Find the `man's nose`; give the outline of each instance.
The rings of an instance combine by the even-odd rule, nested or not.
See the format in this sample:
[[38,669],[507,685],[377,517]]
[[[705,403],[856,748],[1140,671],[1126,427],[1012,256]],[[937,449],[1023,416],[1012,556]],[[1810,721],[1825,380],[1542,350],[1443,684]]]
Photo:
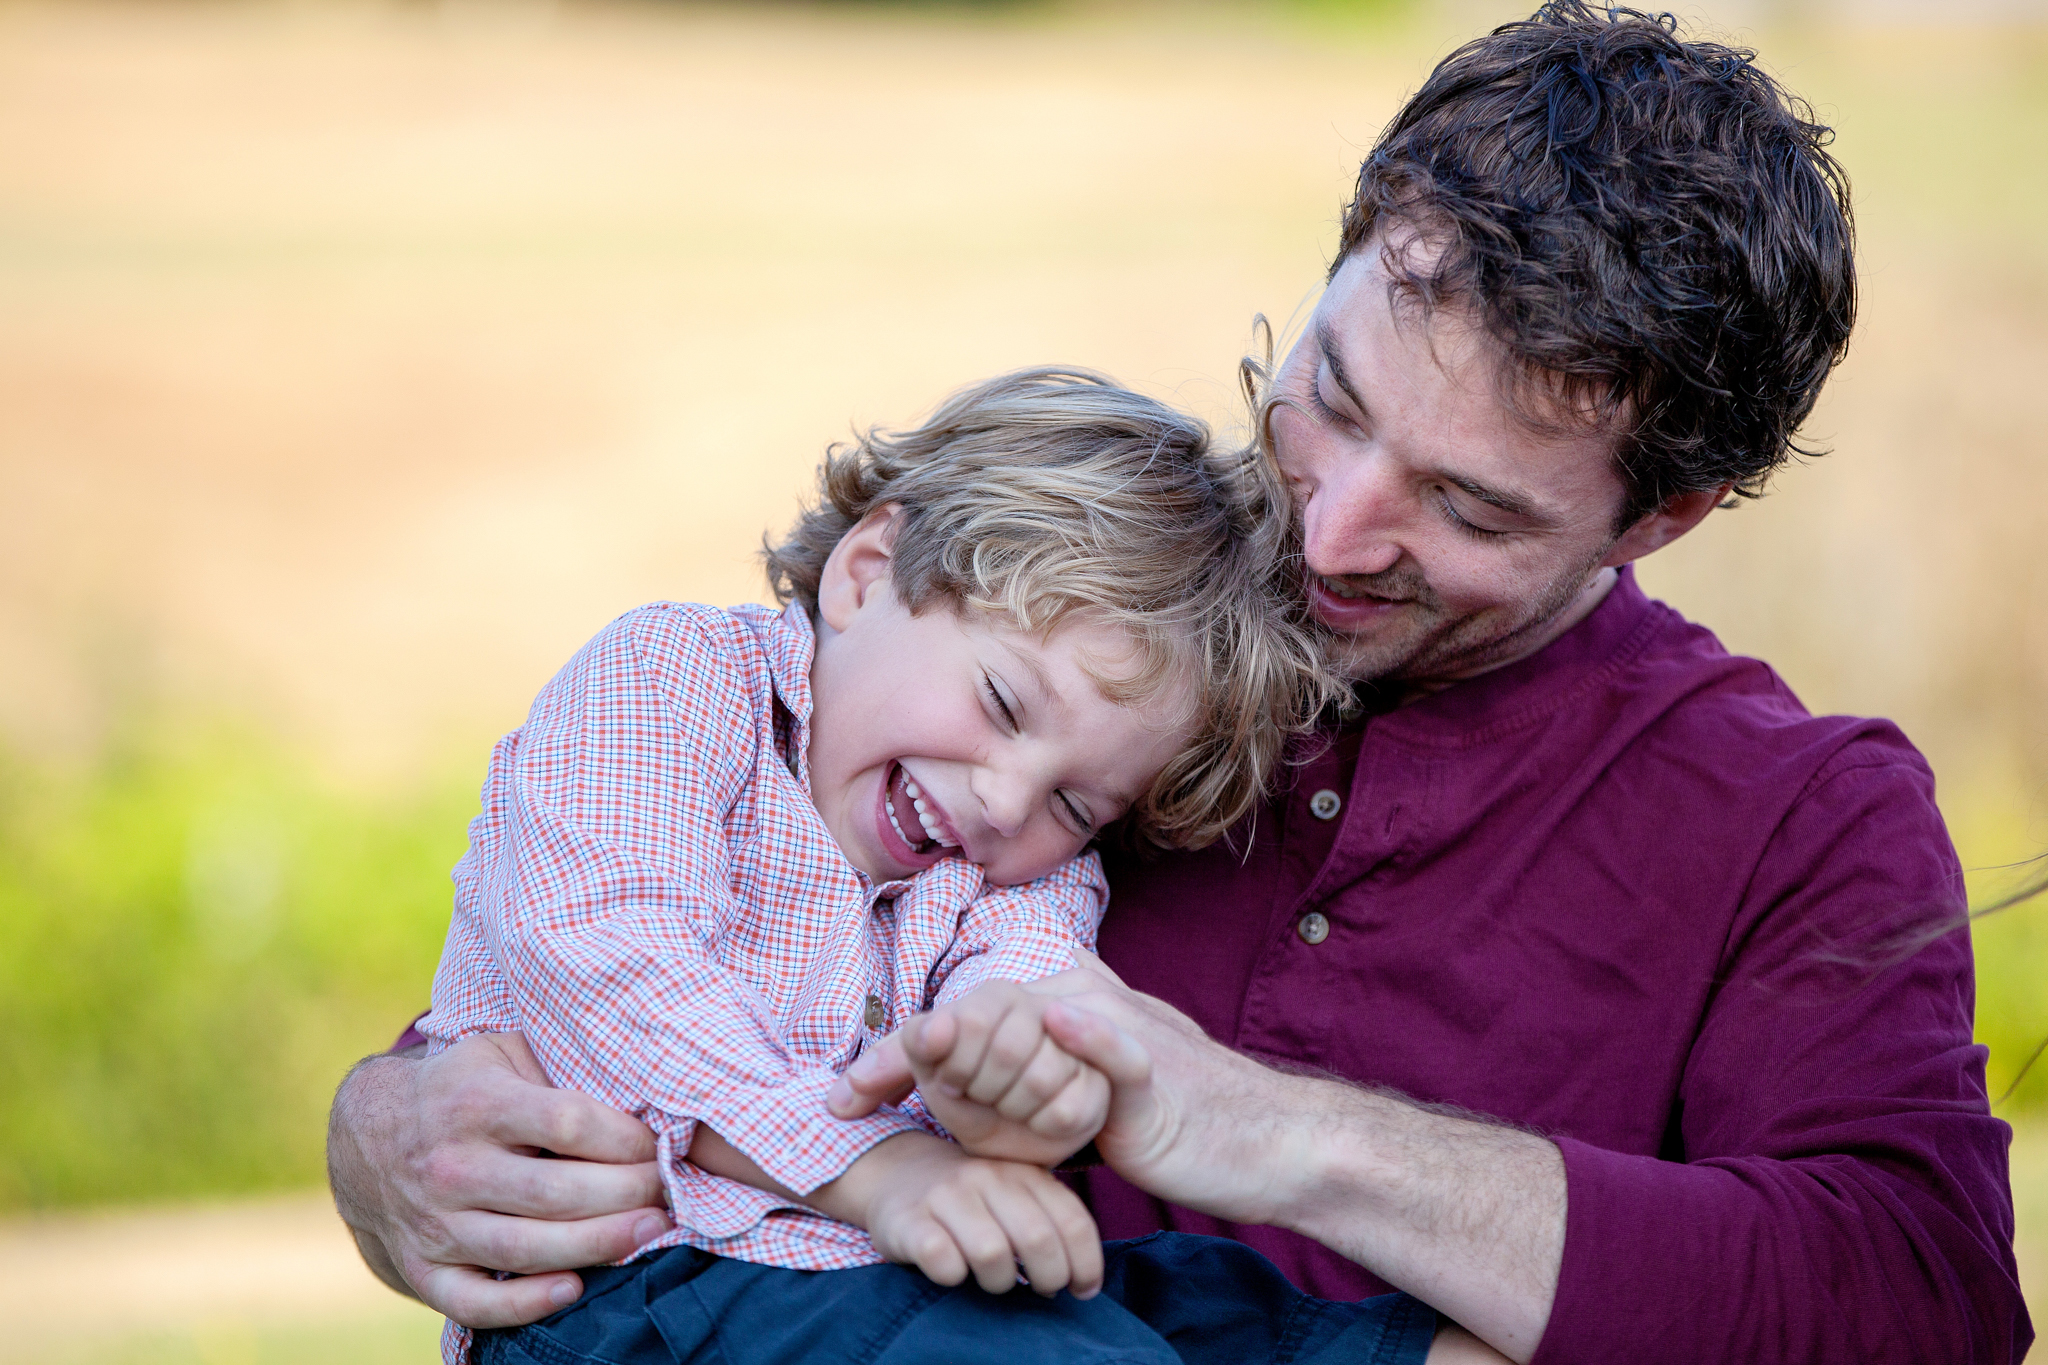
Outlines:
[[1296,480],[1297,495],[1302,501],[1304,554],[1311,571],[1328,575],[1367,575],[1385,572],[1401,559],[1403,551],[1397,534],[1401,513],[1401,497],[1385,461],[1362,455],[1322,465],[1312,476]]

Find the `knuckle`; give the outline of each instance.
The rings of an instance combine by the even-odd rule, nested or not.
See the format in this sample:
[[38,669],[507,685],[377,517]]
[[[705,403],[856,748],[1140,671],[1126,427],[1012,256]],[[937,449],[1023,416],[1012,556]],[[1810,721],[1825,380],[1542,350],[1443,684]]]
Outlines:
[[413,1164],[417,1180],[435,1203],[452,1203],[456,1192],[467,1186],[470,1173],[470,1164],[463,1148],[443,1144],[416,1157]]

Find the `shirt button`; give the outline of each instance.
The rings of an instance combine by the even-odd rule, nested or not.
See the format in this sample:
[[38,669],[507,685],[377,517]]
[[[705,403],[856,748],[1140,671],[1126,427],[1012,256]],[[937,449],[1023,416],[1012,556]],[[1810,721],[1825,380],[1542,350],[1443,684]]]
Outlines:
[[1309,810],[1315,818],[1326,821],[1336,817],[1342,806],[1342,799],[1336,791],[1326,788],[1316,792],[1310,799]]
[[1319,944],[1327,938],[1330,931],[1330,922],[1322,912],[1310,911],[1303,915],[1297,922],[1297,934],[1304,942],[1312,946]]
[[882,1001],[875,994],[867,994],[865,1002],[865,1024],[871,1030],[879,1031],[887,1021]]

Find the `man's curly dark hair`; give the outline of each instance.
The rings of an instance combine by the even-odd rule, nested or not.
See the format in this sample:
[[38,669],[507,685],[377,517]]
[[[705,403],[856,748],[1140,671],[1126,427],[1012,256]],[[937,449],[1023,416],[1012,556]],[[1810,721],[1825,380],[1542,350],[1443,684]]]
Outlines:
[[1390,254],[1396,289],[1428,309],[1447,304],[1471,309],[1503,350],[1518,409],[1533,387],[1573,410],[1620,422],[1616,461],[1628,491],[1618,525],[1624,528],[1678,494],[1727,486],[1753,497],[1790,454],[1815,454],[1794,439],[1849,339],[1857,302],[1848,178],[1827,150],[1834,134],[1757,65],[1753,51],[1679,38],[1673,15],[1553,0],[1528,20],[1504,25],[1446,58],[1385,130],[1362,167],[1336,263],[1403,226],[1430,249]]

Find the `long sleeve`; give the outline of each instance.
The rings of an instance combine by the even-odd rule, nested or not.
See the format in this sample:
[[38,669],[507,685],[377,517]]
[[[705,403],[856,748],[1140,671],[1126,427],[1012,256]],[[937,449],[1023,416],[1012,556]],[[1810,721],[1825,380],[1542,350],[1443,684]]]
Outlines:
[[1915,930],[1961,912],[1961,878],[1922,763],[1902,742],[1865,738],[1819,770],[1760,856],[1680,1085],[1680,1107],[1659,1160],[1562,1140],[1568,1183],[1567,1235],[1557,1299],[1536,1365],[1618,1362],[1800,1362],[1804,1365],[2017,1361],[2032,1338],[2011,1255],[2012,1213],[2006,1163],[2009,1129],[1987,1111],[1982,1049],[1972,1043],[1973,982],[1968,936],[1961,928],[1909,953]]
[[986,888],[959,918],[951,943],[932,972],[934,1003],[957,999],[989,981],[1029,982],[1070,969],[1074,946],[1093,950],[1109,892],[1098,856],[1091,850],[1042,878],[1021,886]]
[[[777,947],[748,942],[769,966],[758,981],[730,968],[713,949],[715,938],[770,934],[763,910],[736,897],[727,822],[735,807],[761,798],[759,720],[748,699],[759,683],[741,675],[721,612],[668,606],[632,613],[599,635],[545,688],[521,732],[499,748],[486,789],[484,823],[496,828],[474,842],[457,922],[425,1032],[440,1039],[517,1023],[552,1080],[643,1118],[656,1128],[678,1220],[704,1238],[732,1237],[781,1205],[768,1196],[704,1176],[682,1161],[695,1122],[708,1122],[777,1181],[803,1194],[834,1178],[874,1143],[917,1124],[893,1109],[854,1123],[831,1117],[822,1101],[843,1059],[794,1045],[766,992],[775,972]],[[803,945],[789,944],[790,973],[805,968]],[[837,912],[855,924],[864,910],[857,897]],[[458,1011],[447,1007],[471,997],[495,1007]],[[450,972],[481,983],[463,994]],[[487,960],[501,976],[500,987],[481,969]]]

